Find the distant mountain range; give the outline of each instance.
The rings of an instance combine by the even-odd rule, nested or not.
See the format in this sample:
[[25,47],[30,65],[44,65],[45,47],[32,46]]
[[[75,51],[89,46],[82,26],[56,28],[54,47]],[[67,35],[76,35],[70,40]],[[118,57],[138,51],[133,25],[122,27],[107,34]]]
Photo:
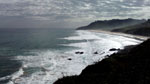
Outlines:
[[118,28],[122,28],[133,25],[139,24],[144,22],[147,20],[142,19],[142,20],[127,18],[129,19],[119,19],[105,20],[100,20],[90,23],[89,25],[77,28],[77,30],[88,30],[97,29],[110,30]]
[[129,26],[122,28],[111,30],[114,32],[121,32],[130,34],[139,35],[146,36],[150,36],[150,19],[145,22],[140,24],[132,25],[134,26]]

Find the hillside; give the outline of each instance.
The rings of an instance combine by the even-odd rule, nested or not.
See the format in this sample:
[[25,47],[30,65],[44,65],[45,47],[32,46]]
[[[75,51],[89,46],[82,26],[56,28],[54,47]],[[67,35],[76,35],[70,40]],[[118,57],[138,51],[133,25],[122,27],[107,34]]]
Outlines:
[[131,26],[130,26],[123,28],[115,29],[111,31],[115,32],[121,32],[130,34],[139,35],[146,36],[150,36],[150,18],[149,20],[143,23]]
[[99,29],[110,30],[108,29],[120,28],[125,27],[131,25],[133,25],[145,22],[145,20],[140,20],[134,19],[128,18],[130,19],[119,19],[105,20],[101,20],[93,22],[90,24],[89,25],[77,28],[77,30],[86,30]]
[[78,76],[65,77],[61,79],[60,79],[53,84],[150,84],[150,52],[149,54],[150,46],[150,39],[146,41],[139,45],[135,46],[126,47],[126,49],[119,52],[119,53],[111,55],[110,57],[103,60],[93,65],[91,65],[84,69],[80,75]]

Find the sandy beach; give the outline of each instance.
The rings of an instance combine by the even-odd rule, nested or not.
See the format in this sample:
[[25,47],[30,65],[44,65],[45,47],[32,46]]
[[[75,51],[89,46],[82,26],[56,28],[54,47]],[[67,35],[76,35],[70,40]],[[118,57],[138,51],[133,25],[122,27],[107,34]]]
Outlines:
[[150,39],[150,37],[137,35],[128,34],[119,32],[114,32],[101,30],[100,29],[98,30],[89,30],[87,31],[100,33],[105,33],[113,35],[117,35],[126,37],[131,38],[137,39],[143,41],[147,40],[149,37]]

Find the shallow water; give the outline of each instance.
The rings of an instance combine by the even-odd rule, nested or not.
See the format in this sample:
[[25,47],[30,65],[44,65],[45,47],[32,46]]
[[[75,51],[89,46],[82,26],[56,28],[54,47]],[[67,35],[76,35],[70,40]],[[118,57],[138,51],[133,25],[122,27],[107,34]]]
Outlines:
[[[63,77],[64,76],[77,75],[81,73],[81,72],[86,66],[98,61],[102,60],[107,55],[114,53],[115,52],[110,52],[109,49],[114,48],[119,48],[123,49],[124,47],[125,46],[130,45],[134,45],[140,43],[141,43],[141,41],[121,36],[107,34],[101,33],[97,33],[86,31],[79,31],[68,29],[12,29],[14,30],[6,29],[1,29],[0,32],[0,38],[1,36],[0,45],[0,57],[2,61],[0,61],[0,83],[6,83],[6,79],[8,84],[51,84],[59,78]],[[78,51],[85,52],[82,54],[76,54],[74,53]],[[98,54],[93,54],[94,52],[98,52]]]

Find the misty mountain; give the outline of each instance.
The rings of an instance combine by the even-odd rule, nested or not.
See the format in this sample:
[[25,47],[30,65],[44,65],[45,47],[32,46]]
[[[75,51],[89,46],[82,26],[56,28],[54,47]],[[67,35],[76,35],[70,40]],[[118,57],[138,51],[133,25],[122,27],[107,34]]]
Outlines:
[[105,20],[100,20],[90,23],[89,25],[77,28],[77,30],[85,30],[100,29],[109,30],[117,28],[120,28],[133,25],[145,22],[147,20],[142,20],[127,18],[129,19],[119,19]]
[[114,32],[121,32],[130,34],[139,35],[146,36],[150,36],[150,19],[145,22],[140,24],[135,25],[122,28],[111,30]]

